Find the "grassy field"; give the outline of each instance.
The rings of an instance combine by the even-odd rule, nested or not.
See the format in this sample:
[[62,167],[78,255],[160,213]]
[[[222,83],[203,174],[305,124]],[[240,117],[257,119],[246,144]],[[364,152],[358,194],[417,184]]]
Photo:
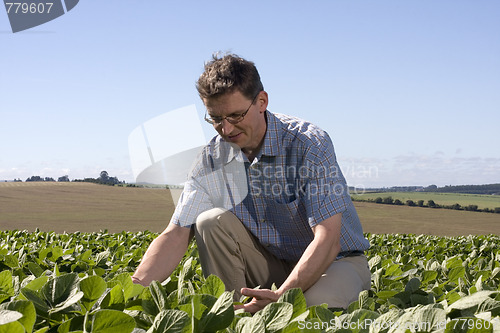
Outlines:
[[459,194],[451,193],[416,192],[378,192],[376,193],[369,192],[362,194],[352,194],[353,199],[366,200],[373,200],[379,197],[383,198],[388,197],[401,200],[404,204],[408,200],[412,200],[416,202],[423,199],[426,204],[428,200],[432,200],[436,203],[442,205],[452,205],[456,203],[460,204],[462,206],[477,205],[479,209],[488,208],[493,209],[496,207],[500,207],[500,196],[496,195]]
[[[172,195],[178,199],[179,189],[174,192],[164,189],[153,189],[114,187],[85,183],[34,182],[32,183],[0,183],[0,229],[5,230],[15,229],[32,231],[38,228],[43,231],[68,232],[80,231],[85,232],[93,232],[106,229],[110,232],[149,230],[155,232],[160,232],[165,228],[174,210]],[[362,202],[354,202],[366,233],[407,233],[455,236],[473,234],[500,234],[500,214],[495,214],[402,206],[384,205]],[[463,204],[477,204],[467,202]]]
[[16,229],[33,231],[36,227],[43,231],[70,232],[76,231],[89,232],[97,231],[106,229],[110,232],[150,230],[156,232],[162,231],[166,226],[173,212],[174,206],[170,191],[165,189],[152,189],[116,187],[86,183],[44,182],[33,182],[29,183],[0,183],[0,228],[4,230]]
[[438,209],[378,204],[363,202],[354,202],[363,225],[364,231],[377,234],[402,233],[424,234],[440,236],[450,236],[492,234],[500,235],[500,214],[461,211],[446,209]]

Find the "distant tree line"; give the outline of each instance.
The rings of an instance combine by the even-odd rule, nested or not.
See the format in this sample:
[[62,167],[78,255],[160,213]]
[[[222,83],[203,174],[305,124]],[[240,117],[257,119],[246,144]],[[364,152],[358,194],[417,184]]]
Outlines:
[[[477,194],[496,195],[500,195],[500,184],[488,184],[484,185],[463,185],[453,186],[449,185],[442,187],[438,187],[437,185],[421,186],[398,186],[378,188],[368,188],[358,189],[360,190],[372,192],[427,192],[450,193]],[[359,190],[351,186],[350,190],[353,191]]]
[[[99,178],[92,178],[76,179],[72,182],[87,182],[99,184],[109,185],[113,185],[124,184],[124,181],[120,181],[117,177],[110,177],[107,171],[101,171]],[[45,178],[38,176],[32,176],[28,178],[27,177],[26,182],[55,182],[55,179],[51,177],[45,177]],[[65,175],[58,178],[57,182],[70,182],[69,175]],[[22,180],[17,180],[20,181]]]
[[39,176],[32,176],[28,178],[27,177],[26,182],[55,182],[55,180],[51,177],[47,177],[43,178]]
[[500,206],[493,209],[487,208],[479,209],[478,205],[471,205],[463,206],[457,203],[450,205],[443,205],[435,203],[434,200],[429,200],[426,202],[423,200],[413,201],[415,200],[407,200],[404,202],[399,199],[394,199],[390,196],[386,197],[378,197],[374,199],[363,200],[353,199],[353,201],[363,201],[374,202],[378,204],[401,205],[406,205],[412,207],[418,207],[439,208],[470,211],[479,212],[497,213],[500,214]]
[[110,177],[107,171],[101,171],[100,176],[97,178],[85,178],[81,180],[79,179],[75,179],[74,182],[87,182],[100,184],[109,185],[113,186],[119,184],[123,184],[126,182],[119,181],[117,177]]
[[500,195],[500,183],[498,184],[474,185],[466,185],[450,186],[438,187],[434,184],[424,188],[425,193],[426,192],[453,193],[476,194]]

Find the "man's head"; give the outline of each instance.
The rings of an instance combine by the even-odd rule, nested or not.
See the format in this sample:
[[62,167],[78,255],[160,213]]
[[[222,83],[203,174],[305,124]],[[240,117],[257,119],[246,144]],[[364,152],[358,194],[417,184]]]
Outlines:
[[226,54],[221,57],[217,54],[214,54],[213,59],[205,64],[204,70],[197,82],[196,87],[202,100],[207,100],[219,97],[223,95],[237,91],[241,92],[246,98],[251,99],[264,89],[258,72],[253,62],[244,59],[234,54]]
[[213,125],[215,130],[220,134],[225,141],[237,144],[249,158],[253,158],[260,148],[266,132],[266,120],[265,113],[268,103],[268,95],[263,89],[257,69],[253,63],[235,55],[229,54],[220,58],[215,55],[212,61],[205,65],[205,70],[197,82],[197,89],[206,108],[205,120]]

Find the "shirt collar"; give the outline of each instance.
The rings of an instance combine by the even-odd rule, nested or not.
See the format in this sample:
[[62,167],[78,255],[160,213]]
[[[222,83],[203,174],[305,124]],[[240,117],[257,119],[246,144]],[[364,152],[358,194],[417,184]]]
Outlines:
[[[281,148],[279,137],[280,129],[278,118],[267,109],[265,113],[267,125],[266,133],[264,139],[261,149],[257,155],[257,159],[264,155],[267,156],[274,156],[278,155]],[[234,159],[239,162],[246,161],[247,160],[242,151],[235,145],[224,141],[222,137],[218,136],[216,145],[218,146],[219,156],[225,156],[225,164],[229,163]]]
[[278,155],[281,148],[279,137],[280,131],[279,121],[277,117],[273,114],[267,110],[266,111],[267,128],[264,140],[261,150],[258,155],[259,156],[265,155],[268,156],[274,156]]

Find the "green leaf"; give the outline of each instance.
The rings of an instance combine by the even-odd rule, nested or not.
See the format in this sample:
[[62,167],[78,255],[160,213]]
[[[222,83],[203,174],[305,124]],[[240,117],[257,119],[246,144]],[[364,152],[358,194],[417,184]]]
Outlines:
[[204,330],[209,332],[214,331],[221,330],[229,326],[233,320],[234,316],[233,297],[234,291],[229,292],[225,291],[217,300],[210,309],[206,315],[202,320],[200,326],[204,328]]
[[3,258],[2,263],[12,269],[12,268],[16,268],[19,267],[19,262],[17,258],[15,256],[11,255],[4,255]]
[[479,304],[476,313],[487,312],[491,312],[491,316],[496,316],[500,315],[500,301],[495,300],[489,297],[485,299]]
[[9,323],[14,322],[18,320],[23,316],[20,312],[9,310],[2,309],[4,310],[0,310],[0,325],[4,325]]
[[500,267],[495,267],[492,272],[491,275],[491,276],[493,279],[500,278]]
[[64,322],[58,327],[57,332],[58,333],[81,332],[82,332],[84,327],[85,321],[85,316],[76,316]]
[[182,333],[185,329],[190,323],[190,319],[187,313],[183,311],[170,309],[161,311],[155,318],[154,322],[152,326],[152,331],[155,333]]
[[47,326],[45,327],[44,327],[34,332],[35,333],[46,333],[50,328],[51,327]]
[[422,273],[422,283],[428,283],[436,279],[438,275],[439,274],[435,271],[427,270]]
[[25,300],[19,300],[15,301],[9,302],[0,305],[0,309],[7,310],[16,311],[22,314],[22,318],[18,319],[18,320],[23,326],[27,333],[31,333],[33,331],[33,327],[36,321],[36,311],[34,306],[32,302]]
[[265,324],[266,331],[270,332],[274,332],[279,330],[286,326],[289,322],[293,314],[293,306],[289,303],[273,303],[275,302],[269,304],[263,309],[258,312],[257,315],[261,316]]
[[474,311],[480,304],[486,300],[486,298],[490,298],[490,295],[498,294],[498,292],[490,291],[480,291],[470,295],[462,298],[456,301],[447,308],[447,314],[455,310],[459,310],[461,311],[465,310],[469,310]]
[[399,293],[399,291],[395,290],[384,290],[377,293],[376,294],[377,297],[385,300]]
[[425,328],[419,331],[425,331],[429,332],[441,329],[443,328],[446,321],[446,313],[443,309],[435,308],[433,304],[423,307],[414,312],[413,322],[418,324],[425,325]]
[[28,264],[28,268],[31,273],[36,277],[38,278],[39,277],[44,273],[44,270],[37,264],[33,262],[29,262]]
[[135,320],[130,316],[120,311],[114,310],[100,310],[95,313],[92,322],[92,328],[91,333],[114,333],[118,332],[123,333],[129,333],[133,331],[135,327]]
[[209,275],[201,287],[199,291],[200,293],[212,295],[218,298],[222,295],[225,290],[225,286],[222,280],[218,277],[214,275]]
[[335,317],[334,313],[330,310],[326,308],[320,307],[316,307],[315,310],[317,318],[321,321],[326,323],[330,323],[331,321],[335,319]]
[[46,284],[49,279],[49,277],[44,275],[45,276],[41,276],[29,282],[24,288],[30,289],[36,291],[40,291],[42,287]]
[[463,263],[463,261],[460,257],[456,256],[455,257],[449,258],[446,261],[446,268],[452,270],[450,269],[462,267]]
[[0,333],[25,333],[24,326],[23,328],[22,324],[16,321],[6,324],[2,325],[0,325]]
[[27,300],[31,301],[34,305],[37,312],[39,314],[43,316],[48,316],[48,312],[50,308],[49,306],[43,298],[42,294],[39,292],[30,289],[24,288],[21,291],[22,295],[26,297]]
[[398,276],[402,274],[402,270],[401,270],[399,265],[397,264],[393,264],[386,268],[385,275],[388,276]]
[[134,282],[132,290],[132,294],[130,296],[131,298],[135,298],[135,297],[140,295],[145,288],[145,287],[139,284],[135,284]]
[[58,276],[50,280],[42,287],[41,292],[44,297],[48,302],[54,308],[62,304],[77,293],[78,293],[78,277],[76,273],[71,273]]
[[457,267],[455,267],[450,270],[448,274],[448,278],[450,282],[452,282],[457,283],[459,278],[464,278],[465,274],[465,267],[461,266]]
[[180,270],[178,278],[178,299],[181,299],[183,295],[183,287],[186,276],[187,276],[192,268],[193,257],[189,257],[184,263],[181,270]]
[[56,313],[68,308],[79,301],[83,296],[83,292],[79,291],[74,294],[73,294],[62,303],[61,303],[57,306],[49,310],[49,313]]
[[144,313],[145,313],[154,317],[160,312],[151,294],[150,287],[146,287],[148,288],[144,288],[144,289],[139,297],[141,301],[141,305],[143,309]]
[[419,290],[421,283],[419,279],[417,278],[413,278],[409,280],[405,287],[405,291],[412,293],[418,290]]
[[393,308],[387,312],[381,315],[373,321],[372,325],[370,325],[371,329],[374,333],[377,332],[386,332],[390,329],[390,324],[396,323],[397,321],[401,316],[405,312],[402,310]]
[[247,320],[242,328],[241,333],[260,333],[265,332],[266,328],[264,321],[262,317],[258,315],[254,315],[251,319]]
[[376,267],[381,263],[382,259],[379,255],[374,255],[376,256],[371,257],[369,261],[368,262],[370,270],[375,267]]
[[203,303],[203,298],[205,298],[205,303],[207,302],[207,298],[213,298],[213,303],[211,302],[210,306],[214,304],[216,300],[214,296],[202,294],[189,295],[189,302],[178,306],[178,309],[184,311],[191,317],[197,319],[195,320],[200,320],[205,312],[209,307]]
[[298,321],[293,321],[291,322],[286,326],[282,329],[281,333],[298,333],[303,332],[303,328],[306,328],[304,327],[303,326],[301,330],[301,327],[298,325],[304,325],[305,321],[305,319],[300,321],[300,324],[299,323]]
[[167,295],[164,289],[161,284],[157,281],[152,281],[148,288],[150,292],[155,304],[157,308],[158,313],[162,311],[167,309]]
[[293,308],[293,313],[291,319],[295,318],[306,311],[307,307],[306,300],[301,289],[299,288],[294,288],[286,291],[281,296],[278,300],[278,302],[286,302],[292,304]]
[[103,278],[94,275],[86,278],[80,281],[80,289],[84,295],[84,299],[88,301],[94,301],[100,298],[101,296],[106,290],[107,285]]
[[[12,274],[9,270],[5,270],[5,271],[0,272],[0,298],[4,298],[0,300],[1,303],[4,299],[10,298],[9,297],[14,295],[14,290],[13,283]],[[3,294],[6,296],[1,296],[1,294]]]
[[118,284],[111,288],[100,303],[100,307],[103,309],[112,309],[122,311],[125,309],[125,300],[121,286],[121,285]]
[[129,274],[130,273],[122,273],[114,277],[112,281],[118,281],[121,285],[125,299],[126,302],[132,295],[134,291],[134,284]]
[[379,313],[364,309],[359,309],[350,314],[343,318],[342,323],[342,327],[346,326],[350,328],[353,333],[368,333],[369,325],[364,324],[368,322],[372,322],[377,319],[380,315]]
[[449,306],[450,305],[457,301],[462,298],[461,297],[460,294],[459,294],[455,291],[451,291],[446,295],[446,299]]
[[358,308],[363,309],[374,310],[375,306],[375,299],[370,296],[371,291],[366,290],[364,290],[359,293],[358,298]]

